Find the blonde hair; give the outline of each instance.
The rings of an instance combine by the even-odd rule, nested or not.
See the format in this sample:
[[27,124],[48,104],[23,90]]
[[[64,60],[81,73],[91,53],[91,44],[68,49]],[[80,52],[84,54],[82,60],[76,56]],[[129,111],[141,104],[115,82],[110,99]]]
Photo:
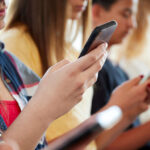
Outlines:
[[148,20],[148,16],[150,13],[150,0],[139,0],[138,6],[138,10],[136,18],[137,22],[137,26],[133,31],[130,36],[126,39],[126,43],[125,46],[124,51],[121,55],[122,57],[122,55],[128,58],[129,59],[130,59],[137,56],[141,54],[143,49],[144,49],[144,45],[146,41],[146,35],[148,28],[149,24]]
[[[27,31],[31,36],[33,40],[37,46],[41,57],[41,61],[43,66],[43,74],[47,69],[48,67],[54,64],[63,59],[64,59],[65,55],[65,49],[66,43],[65,38],[67,27],[66,28],[67,20],[67,11],[63,11],[66,10],[68,5],[67,0],[61,0],[63,1],[57,0],[13,0],[13,1],[8,13],[8,22],[5,29],[7,30],[21,24],[25,25],[27,27]],[[89,0],[88,6],[85,12],[83,13],[82,18],[79,22],[79,26],[83,26],[83,43],[87,38],[91,20],[90,19],[91,0]],[[79,30],[75,31],[78,33]]]

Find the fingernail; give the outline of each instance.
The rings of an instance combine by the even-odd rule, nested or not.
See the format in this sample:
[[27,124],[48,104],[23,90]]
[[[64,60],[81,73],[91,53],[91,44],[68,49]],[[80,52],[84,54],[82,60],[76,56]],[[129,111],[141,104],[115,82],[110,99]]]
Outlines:
[[106,42],[101,45],[106,49],[108,46],[108,44]]
[[140,75],[141,80],[143,77],[144,79],[144,75]]

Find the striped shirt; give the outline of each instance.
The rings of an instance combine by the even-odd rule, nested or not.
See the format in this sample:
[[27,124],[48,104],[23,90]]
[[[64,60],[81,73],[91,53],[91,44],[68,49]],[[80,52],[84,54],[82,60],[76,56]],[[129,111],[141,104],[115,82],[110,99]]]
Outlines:
[[[5,50],[4,49],[4,45],[1,41],[0,43],[0,71],[2,80],[5,85],[11,94],[17,102],[21,110],[23,110],[25,106],[26,106],[30,99],[34,94],[38,86],[40,79],[33,71],[26,66],[16,57],[11,53]],[[46,141],[44,135],[43,137],[39,142],[35,150],[39,150],[45,147],[46,143]],[[1,115],[0,116],[0,130],[4,131],[7,130],[7,127],[5,122]]]

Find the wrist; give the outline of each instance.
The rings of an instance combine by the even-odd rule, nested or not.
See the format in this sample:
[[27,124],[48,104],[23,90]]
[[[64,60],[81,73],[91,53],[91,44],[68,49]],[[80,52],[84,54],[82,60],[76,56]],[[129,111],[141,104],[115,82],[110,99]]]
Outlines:
[[33,103],[30,105],[33,110],[32,110],[34,114],[33,116],[37,118],[37,120],[41,120],[39,121],[44,123],[43,124],[47,125],[48,127],[50,123],[54,121],[57,117],[55,113],[56,111],[55,107],[52,107],[55,105],[48,103],[46,103],[46,100],[42,97],[38,96],[40,95],[36,95],[31,99],[33,100],[29,102]]

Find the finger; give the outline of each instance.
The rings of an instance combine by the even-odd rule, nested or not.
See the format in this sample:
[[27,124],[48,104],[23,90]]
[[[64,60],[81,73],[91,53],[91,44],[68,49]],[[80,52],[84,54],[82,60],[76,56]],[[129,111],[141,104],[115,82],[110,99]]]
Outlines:
[[130,86],[130,87],[138,85],[141,80],[144,76],[142,75],[139,76],[133,79],[126,82],[124,83],[126,84]]
[[148,108],[148,104],[144,103],[142,103],[140,107],[141,107],[141,112],[143,112],[147,110]]
[[102,44],[92,51],[86,55],[78,59],[74,64],[75,65],[74,68],[79,69],[77,70],[83,71],[95,63],[101,56],[106,55],[107,51],[106,52],[107,44],[105,43],[103,44]]
[[98,72],[102,69],[102,66],[98,60],[96,63],[82,73],[82,77],[86,80],[88,81],[92,79],[90,78],[93,78],[93,76],[96,76]]
[[65,59],[57,63],[53,66],[51,67],[49,71],[52,72],[56,71],[61,68],[65,66],[65,65],[71,63],[67,60]]
[[94,76],[102,69],[103,63],[104,62],[101,62],[101,59],[103,59],[103,55],[100,59],[100,60],[99,60],[94,64],[86,70],[82,73],[84,74],[82,74],[85,79],[90,80],[91,80],[92,77],[93,79],[93,75]]
[[148,94],[150,90],[150,79],[148,80],[138,86],[142,89],[139,90],[143,90],[147,91]]
[[144,102],[145,101],[149,98],[149,93],[150,95],[149,91],[148,93],[150,81],[148,84],[148,82],[144,82],[146,83],[141,84],[135,88],[137,89],[136,92],[141,100]]
[[146,89],[147,93],[146,103],[149,104],[150,104],[150,84],[148,84]]
[[93,85],[97,80],[97,76],[95,75],[92,79],[87,82],[86,89],[87,89]]

